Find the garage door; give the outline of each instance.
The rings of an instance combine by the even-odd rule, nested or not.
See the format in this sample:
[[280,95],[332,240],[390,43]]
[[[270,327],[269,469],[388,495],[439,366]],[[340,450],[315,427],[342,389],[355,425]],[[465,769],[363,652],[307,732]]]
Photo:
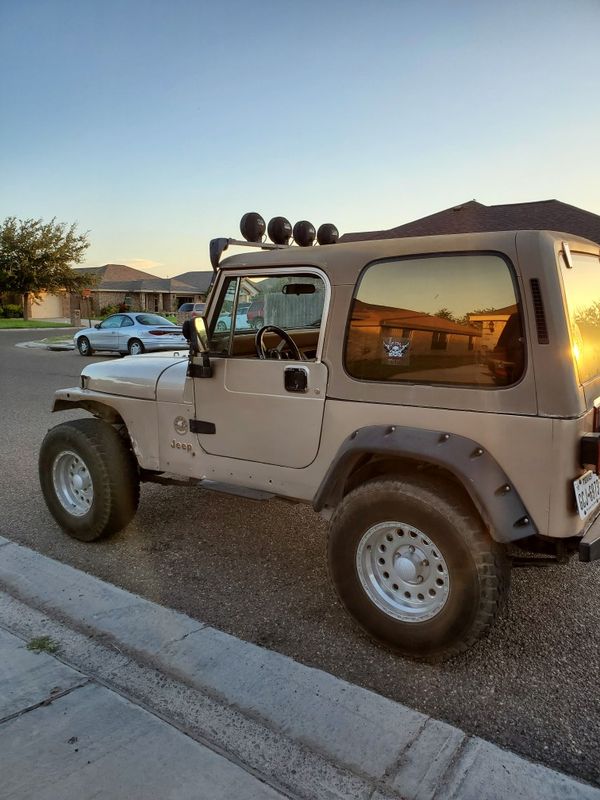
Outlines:
[[32,304],[31,315],[32,319],[43,319],[54,318],[63,316],[62,308],[62,296],[58,294],[44,294],[42,297],[41,302]]

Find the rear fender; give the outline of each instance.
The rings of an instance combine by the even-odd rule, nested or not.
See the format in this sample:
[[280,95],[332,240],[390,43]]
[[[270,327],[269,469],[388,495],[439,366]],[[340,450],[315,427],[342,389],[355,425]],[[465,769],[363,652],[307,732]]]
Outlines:
[[434,431],[398,426],[369,426],[356,431],[347,438],[339,449],[313,500],[313,507],[318,511],[333,508],[343,499],[350,475],[369,456],[407,459],[417,464],[435,465],[451,473],[467,492],[496,542],[506,543],[538,534],[538,530],[515,488],[504,471],[489,452],[469,438],[441,431]]

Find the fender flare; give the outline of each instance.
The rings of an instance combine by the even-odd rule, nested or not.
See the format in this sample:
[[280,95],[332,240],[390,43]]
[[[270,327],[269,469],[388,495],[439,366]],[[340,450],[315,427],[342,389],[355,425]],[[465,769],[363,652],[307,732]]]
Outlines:
[[496,541],[505,543],[536,535],[538,530],[517,491],[502,468],[489,452],[475,441],[463,436],[437,431],[391,425],[377,426],[365,427],[355,431],[343,442],[313,499],[313,506],[316,511],[335,506],[343,499],[345,483],[356,465],[366,455],[397,456],[441,467],[452,473],[468,493]]

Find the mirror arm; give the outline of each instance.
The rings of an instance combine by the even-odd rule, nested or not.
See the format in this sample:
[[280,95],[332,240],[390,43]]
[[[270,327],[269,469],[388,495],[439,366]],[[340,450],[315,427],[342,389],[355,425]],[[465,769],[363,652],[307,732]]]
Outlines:
[[213,373],[208,353],[204,352],[202,355],[202,364],[195,364],[192,360],[193,356],[190,353],[190,361],[188,366],[187,375],[193,378],[211,378]]

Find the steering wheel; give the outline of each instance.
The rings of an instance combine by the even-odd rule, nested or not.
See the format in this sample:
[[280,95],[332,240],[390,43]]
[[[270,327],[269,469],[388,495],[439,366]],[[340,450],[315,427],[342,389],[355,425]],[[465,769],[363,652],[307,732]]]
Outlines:
[[[277,326],[271,325],[267,325],[260,328],[257,332],[255,338],[255,343],[257,355],[259,359],[275,358],[282,359],[282,353],[286,345],[291,352],[293,360],[305,360],[298,346],[287,332],[283,329]],[[281,340],[280,344],[275,349],[267,349],[264,344],[264,334],[270,332],[277,334]]]

